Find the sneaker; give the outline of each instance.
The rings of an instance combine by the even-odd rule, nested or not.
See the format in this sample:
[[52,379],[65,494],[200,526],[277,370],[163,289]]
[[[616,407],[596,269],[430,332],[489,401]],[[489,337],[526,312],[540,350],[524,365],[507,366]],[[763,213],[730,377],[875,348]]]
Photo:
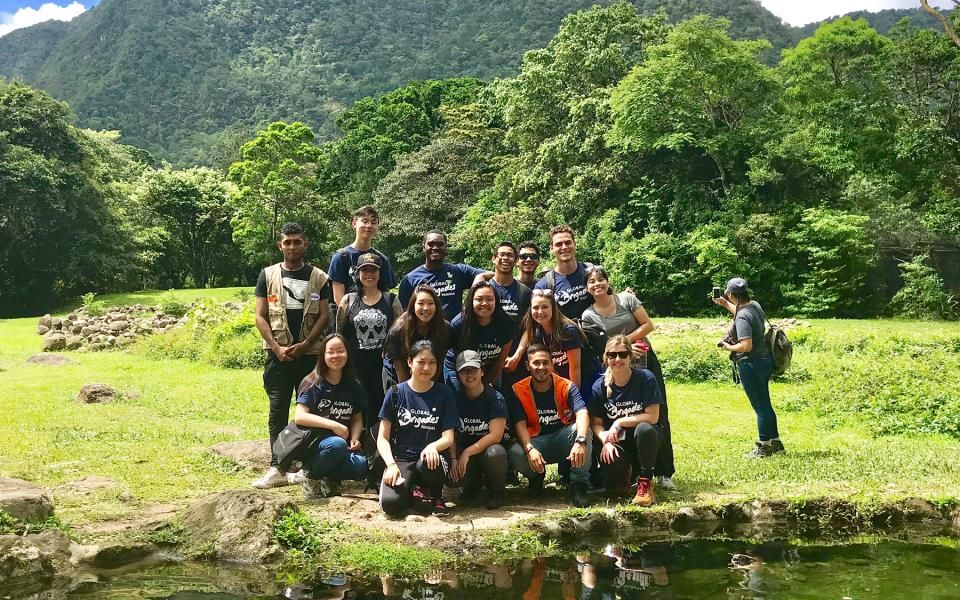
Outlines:
[[486,508],[490,510],[498,509],[502,507],[504,503],[503,499],[502,494],[498,493],[491,493],[488,498],[486,502]]
[[431,511],[433,515],[440,517],[449,516],[450,514],[450,509],[442,499],[443,498],[434,498],[431,503]]
[[786,453],[785,448],[782,442],[778,438],[771,441],[772,452],[775,454],[778,453]]
[[637,484],[637,489],[636,494],[631,503],[638,506],[650,507],[655,502],[654,491],[654,482],[649,479],[643,478],[639,478]]
[[321,480],[312,479],[304,477],[300,484],[304,494],[305,499],[309,500],[313,500],[325,497],[323,491],[323,485]]
[[766,458],[772,456],[774,452],[772,444],[765,444],[758,441],[755,445],[754,449],[746,454],[745,458],[755,459]]
[[306,475],[305,470],[301,469],[296,472],[287,472],[287,478],[290,485],[295,485],[300,484],[306,479]]
[[270,467],[270,469],[260,478],[253,481],[252,486],[258,489],[265,489],[290,485],[290,482],[286,473],[280,470],[276,467]]
[[544,488],[544,476],[536,476],[528,480],[528,493],[531,498],[540,498],[543,496]]
[[571,503],[578,508],[583,508],[589,506],[590,502],[588,494],[588,486],[581,483],[573,483],[570,487],[571,493],[570,491]]
[[668,476],[656,476],[655,479],[656,485],[661,488],[668,491],[676,491],[676,486],[672,480],[672,478]]
[[324,498],[327,498],[341,495],[340,482],[329,477],[321,477],[320,482],[320,487]]

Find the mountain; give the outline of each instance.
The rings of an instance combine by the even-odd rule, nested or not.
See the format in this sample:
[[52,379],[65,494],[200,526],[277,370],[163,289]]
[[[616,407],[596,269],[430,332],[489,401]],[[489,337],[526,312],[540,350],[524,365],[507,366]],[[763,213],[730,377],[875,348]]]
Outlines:
[[887,9],[875,12],[863,11],[857,11],[829,18],[819,22],[808,24],[798,29],[799,39],[810,36],[823,22],[833,22],[841,16],[849,16],[854,19],[865,18],[873,28],[883,35],[887,35],[892,28],[903,18],[909,17],[914,25],[921,27],[939,29],[942,25],[932,16],[920,8],[914,9]]
[[[335,114],[354,100],[400,87],[411,80],[471,75],[486,79],[513,75],[525,50],[544,46],[557,30],[564,15],[597,4],[612,4],[610,0],[181,0],[106,0],[68,23],[50,22],[15,31],[0,39],[0,77],[20,79],[69,103],[82,127],[123,131],[123,142],[144,148],[178,165],[227,162],[239,141],[249,139],[258,126],[280,119],[307,121],[322,139],[333,135]],[[753,0],[634,0],[641,12],[650,14],[663,7],[673,21],[702,12],[731,19],[733,36],[741,38],[764,37],[772,41],[771,63],[780,49],[796,42],[797,33]]]

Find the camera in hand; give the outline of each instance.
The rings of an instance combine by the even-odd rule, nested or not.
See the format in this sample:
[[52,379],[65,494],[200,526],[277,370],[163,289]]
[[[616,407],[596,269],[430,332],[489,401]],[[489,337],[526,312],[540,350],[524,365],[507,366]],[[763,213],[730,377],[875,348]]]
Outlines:
[[734,339],[730,335],[726,335],[722,340],[717,342],[717,346],[718,348],[722,348],[724,344],[724,343],[732,345],[736,343]]

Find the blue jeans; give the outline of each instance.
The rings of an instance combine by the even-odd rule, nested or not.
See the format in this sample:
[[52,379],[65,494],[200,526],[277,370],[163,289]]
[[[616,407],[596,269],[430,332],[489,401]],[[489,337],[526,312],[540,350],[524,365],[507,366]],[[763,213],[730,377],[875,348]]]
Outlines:
[[743,358],[737,362],[741,383],[757,416],[757,422],[760,441],[767,441],[779,437],[776,415],[772,406],[769,390],[769,382],[773,369],[773,362],[771,357],[763,357]]
[[[560,463],[568,458],[577,435],[575,422],[550,434],[542,434],[532,438],[530,442],[541,454],[547,464]],[[509,451],[510,464],[517,471],[523,474],[528,480],[544,476],[541,474],[535,473],[529,463],[525,449],[521,444],[517,443],[512,446]],[[592,463],[592,433],[588,432],[586,439],[584,464],[579,467],[571,467],[570,474],[571,483],[589,485],[589,473]]]
[[319,442],[312,455],[306,462],[306,474],[311,479],[319,479],[323,477],[328,477],[338,480],[360,480],[366,478],[367,466],[367,460],[363,454],[349,451],[347,442],[339,436],[332,435]]

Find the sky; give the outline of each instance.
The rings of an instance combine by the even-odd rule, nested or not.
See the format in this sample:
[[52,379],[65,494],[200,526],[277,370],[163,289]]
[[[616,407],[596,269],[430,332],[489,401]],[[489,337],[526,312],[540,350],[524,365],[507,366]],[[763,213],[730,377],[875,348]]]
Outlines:
[[[919,0],[761,0],[761,4],[788,23],[797,26],[853,11],[862,10],[876,11],[888,8],[900,8],[919,7]],[[100,0],[0,0],[0,37],[16,29],[53,19],[68,21],[95,5]],[[931,5],[945,7],[952,6],[951,0],[932,0]]]

